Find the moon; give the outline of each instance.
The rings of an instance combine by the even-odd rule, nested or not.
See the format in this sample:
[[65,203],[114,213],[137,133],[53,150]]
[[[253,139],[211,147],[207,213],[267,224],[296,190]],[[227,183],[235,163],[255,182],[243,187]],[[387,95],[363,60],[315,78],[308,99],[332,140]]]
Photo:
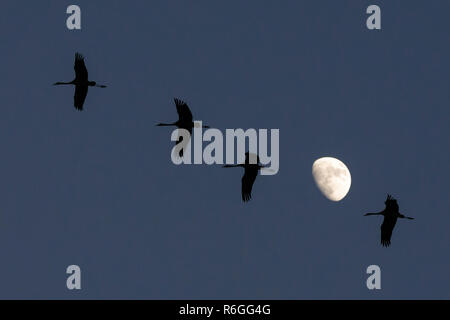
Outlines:
[[340,201],[345,197],[350,189],[351,183],[351,177],[350,172],[345,164],[338,159],[330,157],[323,157],[314,161],[312,168],[312,174],[316,184],[325,197],[332,201]]

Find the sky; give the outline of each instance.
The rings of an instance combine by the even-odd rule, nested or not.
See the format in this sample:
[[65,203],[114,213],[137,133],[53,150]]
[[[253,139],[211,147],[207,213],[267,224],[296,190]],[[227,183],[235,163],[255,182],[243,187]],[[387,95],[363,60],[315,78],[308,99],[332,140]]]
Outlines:
[[[1,64],[0,171],[0,299],[450,299],[449,212],[449,74],[448,1],[355,1],[351,0],[281,1],[41,1],[37,2],[4,0],[0,5]],[[280,167],[277,175],[256,177],[251,201],[243,204],[240,193],[242,169],[224,169],[219,165],[174,165],[171,160],[171,129],[154,125],[177,120],[173,97],[187,101],[196,119],[214,128],[279,129]],[[352,188],[341,202],[328,201],[316,187],[311,173],[313,161],[324,156],[336,157],[346,164],[352,175]],[[107,89],[91,88],[81,113],[73,107],[73,86],[54,87],[52,82],[73,80],[74,52],[83,53],[91,80],[108,85]],[[363,213],[383,210],[387,192],[397,198],[401,212],[416,220],[398,220],[389,249],[381,247],[379,237],[382,217],[364,217]],[[81,30],[66,29],[66,8],[73,3],[81,7]],[[381,7],[381,30],[366,29],[366,8],[373,3]],[[66,267],[75,264],[81,267],[81,290],[66,289]],[[381,268],[381,290],[368,290],[366,268],[374,264]]]

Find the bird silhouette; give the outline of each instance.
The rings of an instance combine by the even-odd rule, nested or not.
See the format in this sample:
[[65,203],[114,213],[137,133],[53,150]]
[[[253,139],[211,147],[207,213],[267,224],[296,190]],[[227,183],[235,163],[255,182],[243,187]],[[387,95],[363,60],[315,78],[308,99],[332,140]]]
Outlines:
[[383,211],[376,213],[366,213],[365,216],[376,215],[383,215],[384,219],[381,228],[381,242],[382,246],[387,247],[391,245],[391,240],[392,232],[396,224],[398,218],[415,219],[411,217],[403,216],[399,211],[399,207],[396,199],[394,199],[389,193],[385,202],[386,207]]
[[70,82],[57,82],[53,85],[75,85],[74,103],[74,107],[78,110],[83,110],[83,105],[88,92],[88,86],[94,86],[102,88],[106,88],[106,85],[99,85],[94,81],[88,81],[88,73],[87,69],[85,65],[84,58],[80,53],[75,53],[75,61],[74,65],[75,75],[75,79]]
[[252,197],[251,193],[253,185],[260,169],[266,167],[260,164],[260,160],[258,155],[252,153],[246,152],[245,154],[246,158],[245,159],[245,163],[241,164],[231,165],[224,165],[223,168],[240,167],[244,167],[244,174],[242,178],[242,186],[241,190],[242,198],[243,202],[248,202]]
[[[176,98],[174,100],[176,107],[179,119],[175,122],[171,123],[159,123],[155,126],[175,126],[180,129],[184,129],[188,131],[191,137],[192,133],[192,129],[194,128],[193,116],[186,102]],[[180,134],[175,144],[177,145],[183,141],[183,138]],[[183,147],[179,152],[179,156],[183,158]],[[203,126],[203,128],[209,128],[209,126]]]

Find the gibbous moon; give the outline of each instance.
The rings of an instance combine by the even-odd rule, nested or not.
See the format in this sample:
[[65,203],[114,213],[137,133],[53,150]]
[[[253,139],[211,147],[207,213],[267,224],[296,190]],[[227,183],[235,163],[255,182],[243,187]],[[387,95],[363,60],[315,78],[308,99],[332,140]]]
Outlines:
[[341,201],[347,194],[351,185],[351,176],[349,171],[345,164],[336,158],[328,157],[325,157],[318,159],[313,163],[312,170],[312,174],[317,186],[326,198],[332,201]]

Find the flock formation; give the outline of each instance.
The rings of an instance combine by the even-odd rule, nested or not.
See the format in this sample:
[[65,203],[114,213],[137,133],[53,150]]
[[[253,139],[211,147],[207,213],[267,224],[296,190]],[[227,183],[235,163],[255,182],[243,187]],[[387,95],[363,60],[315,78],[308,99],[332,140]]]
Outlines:
[[[89,87],[93,87],[106,88],[106,86],[97,84],[95,81],[89,81],[87,69],[83,57],[80,53],[76,53],[74,66],[75,74],[75,79],[70,82],[57,82],[53,85],[75,85],[74,106],[77,110],[82,111]],[[378,215],[382,215],[384,218],[381,228],[381,242],[382,246],[386,247],[390,246],[392,233],[398,218],[403,219],[413,219],[415,218],[405,216],[399,212],[399,207],[396,199],[388,194],[385,203],[385,209],[376,213],[366,213],[365,216]],[[246,151],[245,158],[245,162],[241,164],[231,165],[224,165],[223,168],[240,167],[244,168],[244,174],[241,180],[241,193],[243,202],[248,202],[252,197],[252,191],[253,185],[260,170],[264,166],[260,164],[259,157]],[[175,98],[174,100],[178,115],[178,120],[172,123],[158,123],[157,126],[174,126],[180,129],[186,129],[192,136],[192,131],[194,127],[192,112],[186,103],[179,99]],[[175,144],[181,143],[183,138],[180,135]],[[179,156],[183,158],[183,147],[179,152]],[[202,126],[206,129],[210,126]]]

